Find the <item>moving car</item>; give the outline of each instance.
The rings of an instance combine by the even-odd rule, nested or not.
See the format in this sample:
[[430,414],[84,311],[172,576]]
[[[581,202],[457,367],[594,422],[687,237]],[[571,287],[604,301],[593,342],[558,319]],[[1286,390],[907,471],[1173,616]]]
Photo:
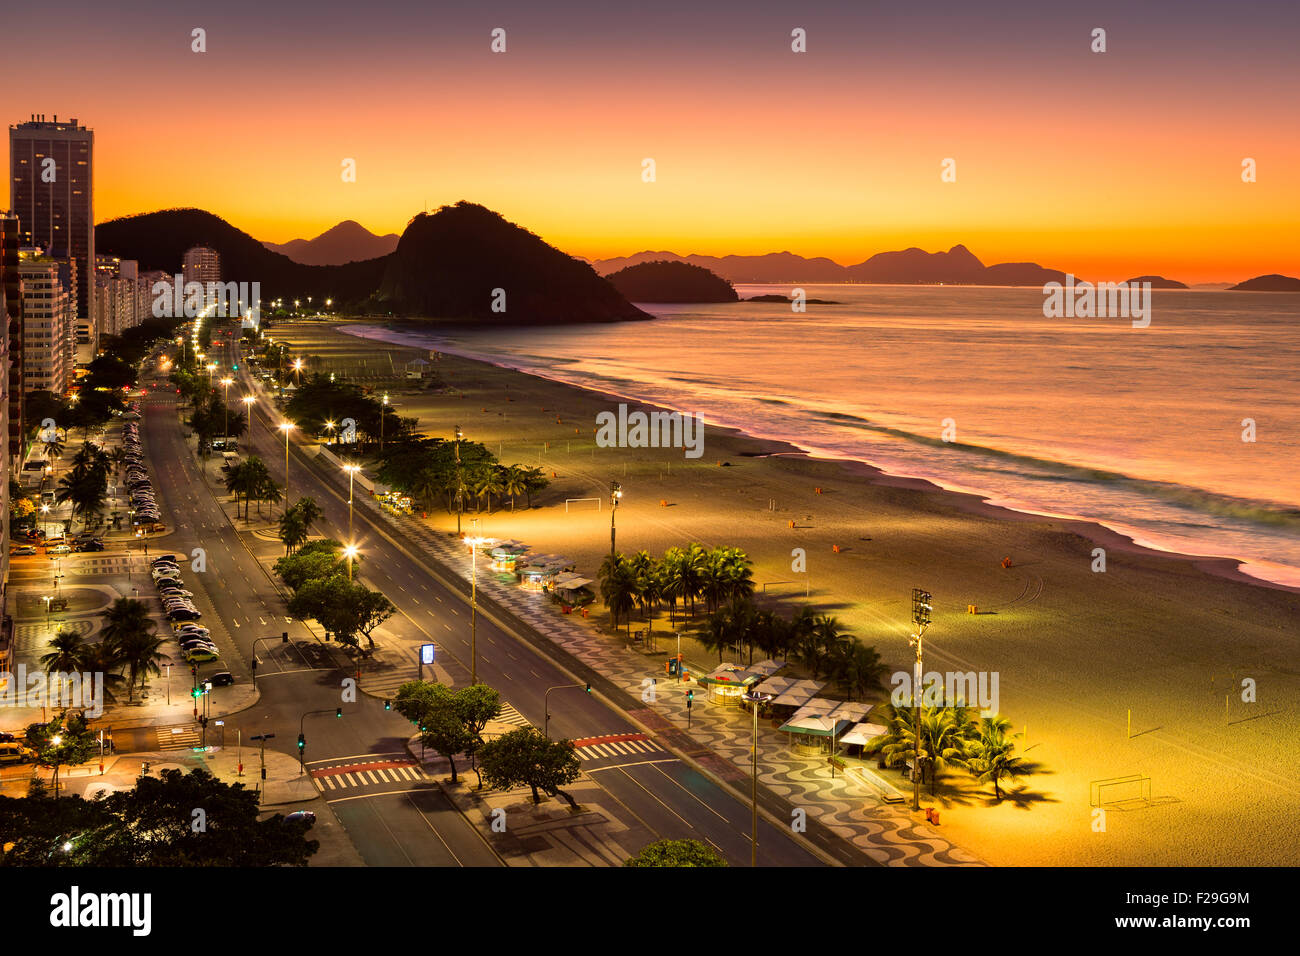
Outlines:
[[312,827],[316,820],[316,815],[310,811],[296,811],[284,816],[285,823],[305,823],[308,828]]
[[66,544],[57,544],[47,548],[47,554],[64,555],[72,552],[72,548]]
[[105,549],[103,542],[98,540],[92,540],[88,541],[80,542],[73,548],[77,552],[101,552]]
[[229,686],[235,684],[235,678],[229,671],[222,671],[211,675],[207,679],[214,687],[219,686]]
[[22,545],[11,550],[11,554],[17,556],[36,555],[38,551],[37,547],[33,545]]

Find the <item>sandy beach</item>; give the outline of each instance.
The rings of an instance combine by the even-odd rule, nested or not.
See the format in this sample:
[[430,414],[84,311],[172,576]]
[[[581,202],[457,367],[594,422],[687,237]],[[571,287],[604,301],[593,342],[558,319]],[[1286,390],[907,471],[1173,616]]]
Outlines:
[[[599,448],[593,440],[597,413],[617,410],[620,399],[442,353],[435,367],[448,388],[437,392],[387,387],[400,415],[418,418],[420,431],[448,438],[457,424],[506,463],[542,466],[552,482],[528,510],[522,498],[476,514],[482,534],[520,540],[539,552],[565,554],[592,578],[609,548],[609,507],[580,499],[607,498],[610,479],[621,481],[624,496],[617,513],[619,551],[655,553],[693,542],[742,547],[752,557],[759,598],[791,609],[805,602],[837,617],[861,640],[876,647],[892,670],[910,669],[910,588],[922,586],[934,594],[934,621],[926,640],[926,669],[998,672],[1001,713],[1027,734],[1026,757],[1040,767],[999,804],[961,773],[950,773],[932,803],[943,806],[943,835],[994,865],[1290,865],[1300,854],[1300,839],[1290,822],[1300,811],[1300,787],[1292,772],[1300,752],[1296,727],[1300,697],[1300,594],[1237,575],[1232,563],[1150,552],[1099,526],[1016,514],[916,481],[893,478],[860,463],[810,459],[789,446],[706,427],[703,457],[689,461],[679,449]],[[402,363],[429,353],[348,336],[327,324],[275,325],[270,334],[328,370],[400,379]],[[1150,778],[1150,800],[1108,810],[1100,833],[1089,800],[1091,781],[1139,774]],[[455,531],[455,515],[435,509],[427,519],[441,530]],[[792,572],[792,551],[806,550],[807,573]],[[687,640],[688,660],[717,661]],[[1244,679],[1255,681],[1257,701],[1242,702]],[[1097,547],[1106,550],[1106,571],[1093,571]],[[591,620],[608,632],[603,608]]]

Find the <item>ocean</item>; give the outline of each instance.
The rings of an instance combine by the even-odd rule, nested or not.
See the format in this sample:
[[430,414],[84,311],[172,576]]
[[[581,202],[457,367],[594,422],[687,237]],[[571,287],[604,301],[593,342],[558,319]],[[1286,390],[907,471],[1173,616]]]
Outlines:
[[[791,443],[816,456],[861,460],[896,475],[923,478],[1019,511],[1096,521],[1151,547],[1180,553],[1241,559],[1248,575],[1300,587],[1300,294],[1154,290],[1150,327],[1135,329],[1128,318],[1044,318],[1042,289],[808,284],[807,297],[836,301],[797,313],[782,304],[642,305],[657,318],[652,322],[426,334],[356,326],[368,336],[438,349],[700,415],[708,422]],[[791,292],[791,286],[737,285],[741,296]]]

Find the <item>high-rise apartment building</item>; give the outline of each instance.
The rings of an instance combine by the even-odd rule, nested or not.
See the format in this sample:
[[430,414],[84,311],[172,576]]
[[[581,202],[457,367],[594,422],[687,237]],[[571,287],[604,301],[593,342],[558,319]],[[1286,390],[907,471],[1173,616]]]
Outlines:
[[[101,336],[115,336],[141,323],[148,315],[140,311],[138,264],[136,260],[121,260],[115,257],[97,256],[96,296],[96,326]],[[85,345],[79,329],[78,345]]]
[[61,122],[34,115],[29,122],[10,126],[11,206],[21,225],[21,246],[44,248],[51,257],[76,262],[76,284],[67,291],[76,295],[77,318],[94,317],[94,267],[95,259],[93,197],[93,131],[78,124],[76,118]]
[[20,253],[18,267],[22,280],[22,340],[23,386],[28,392],[42,390],[61,396],[72,383],[74,375],[75,341],[75,317],[71,308],[71,296],[60,277],[60,262],[35,250],[24,249]]
[[207,247],[193,247],[184,252],[182,272],[184,283],[195,282],[201,283],[206,291],[208,282],[217,283],[221,281],[220,257],[216,251]]
[[5,438],[11,461],[21,461],[23,449],[21,432],[23,416],[22,331],[21,320],[22,280],[18,269],[20,224],[18,218],[11,213],[0,212],[0,288],[5,294],[7,313],[0,316],[4,323],[9,339],[8,352],[9,360],[6,410],[8,426]]

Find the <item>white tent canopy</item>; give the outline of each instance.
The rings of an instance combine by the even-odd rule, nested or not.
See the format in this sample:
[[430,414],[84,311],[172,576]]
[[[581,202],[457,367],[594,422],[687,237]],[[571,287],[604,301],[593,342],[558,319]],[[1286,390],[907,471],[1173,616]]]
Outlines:
[[847,733],[840,738],[840,743],[851,745],[866,745],[871,739],[887,732],[887,728],[881,725],[864,722],[856,725]]

